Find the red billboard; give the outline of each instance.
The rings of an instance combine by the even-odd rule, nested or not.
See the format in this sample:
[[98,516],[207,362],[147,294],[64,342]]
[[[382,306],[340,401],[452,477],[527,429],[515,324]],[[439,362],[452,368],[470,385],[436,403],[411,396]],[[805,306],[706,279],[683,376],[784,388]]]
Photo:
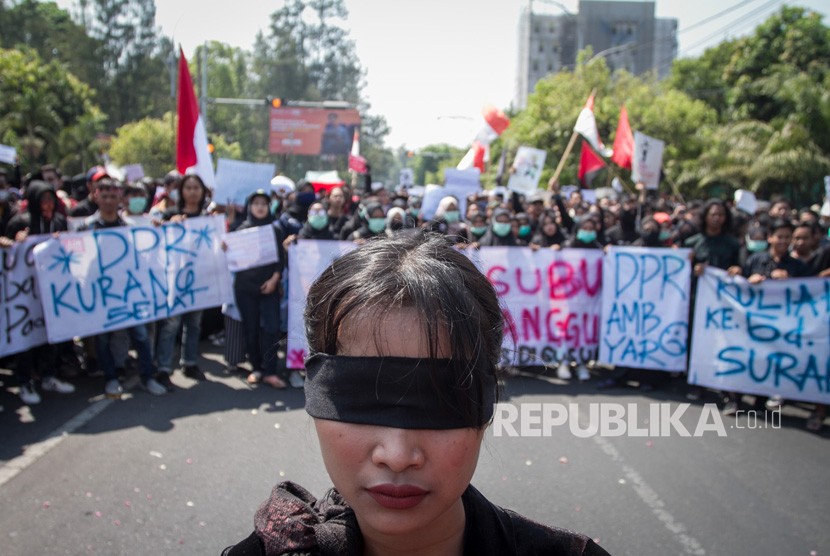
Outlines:
[[359,112],[355,109],[337,109],[294,107],[287,106],[279,108],[271,108],[270,113],[269,153],[275,154],[318,155],[347,155],[350,150],[355,129],[359,129],[361,122]]

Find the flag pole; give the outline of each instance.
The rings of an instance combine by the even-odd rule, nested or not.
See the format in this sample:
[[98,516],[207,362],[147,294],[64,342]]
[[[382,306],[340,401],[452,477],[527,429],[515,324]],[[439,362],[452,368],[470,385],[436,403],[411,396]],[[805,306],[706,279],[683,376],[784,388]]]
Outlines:
[[574,131],[565,150],[553,175],[550,182],[557,181],[567,159],[574,146],[578,133]]
[[[569,141],[569,142],[549,183],[558,182],[558,179],[564,167],[565,163],[571,152],[574,146],[578,133],[574,130]],[[595,86],[590,93],[589,98],[595,94],[597,90]]]

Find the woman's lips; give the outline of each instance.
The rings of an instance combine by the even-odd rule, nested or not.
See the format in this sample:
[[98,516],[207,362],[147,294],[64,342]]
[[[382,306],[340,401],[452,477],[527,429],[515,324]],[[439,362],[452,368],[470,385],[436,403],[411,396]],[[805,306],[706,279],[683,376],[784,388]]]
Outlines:
[[389,509],[402,510],[409,509],[419,504],[429,492],[415,485],[405,485],[383,484],[366,489],[376,502],[385,508]]

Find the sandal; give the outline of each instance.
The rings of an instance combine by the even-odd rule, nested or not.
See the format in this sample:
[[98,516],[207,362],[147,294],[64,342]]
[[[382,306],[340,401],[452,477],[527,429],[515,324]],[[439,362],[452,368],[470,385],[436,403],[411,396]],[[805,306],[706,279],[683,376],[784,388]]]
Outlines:
[[262,383],[266,384],[274,388],[279,389],[285,389],[288,385],[279,377],[275,375],[267,375],[262,377]]
[[813,412],[809,417],[807,421],[806,428],[811,431],[816,432],[820,431],[822,427],[823,423],[823,416],[817,412]]
[[262,373],[259,371],[253,371],[248,375],[247,379],[247,383],[250,384],[255,384],[259,382],[262,378]]

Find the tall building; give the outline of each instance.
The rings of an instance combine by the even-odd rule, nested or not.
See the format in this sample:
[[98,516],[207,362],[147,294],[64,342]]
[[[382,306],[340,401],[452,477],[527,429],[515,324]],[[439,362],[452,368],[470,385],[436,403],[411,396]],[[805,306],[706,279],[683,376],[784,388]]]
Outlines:
[[[660,79],[666,76],[677,53],[677,19],[655,18],[655,2],[644,1],[580,0],[578,14],[565,13],[560,15],[534,13],[533,0],[529,0],[529,5],[522,13],[519,26],[519,56],[516,101],[517,108],[525,108],[528,96],[542,77],[562,70],[575,68],[577,53],[590,45],[595,55],[603,55],[612,71],[622,69],[638,75],[654,70]],[[558,2],[550,3],[561,6]]]

